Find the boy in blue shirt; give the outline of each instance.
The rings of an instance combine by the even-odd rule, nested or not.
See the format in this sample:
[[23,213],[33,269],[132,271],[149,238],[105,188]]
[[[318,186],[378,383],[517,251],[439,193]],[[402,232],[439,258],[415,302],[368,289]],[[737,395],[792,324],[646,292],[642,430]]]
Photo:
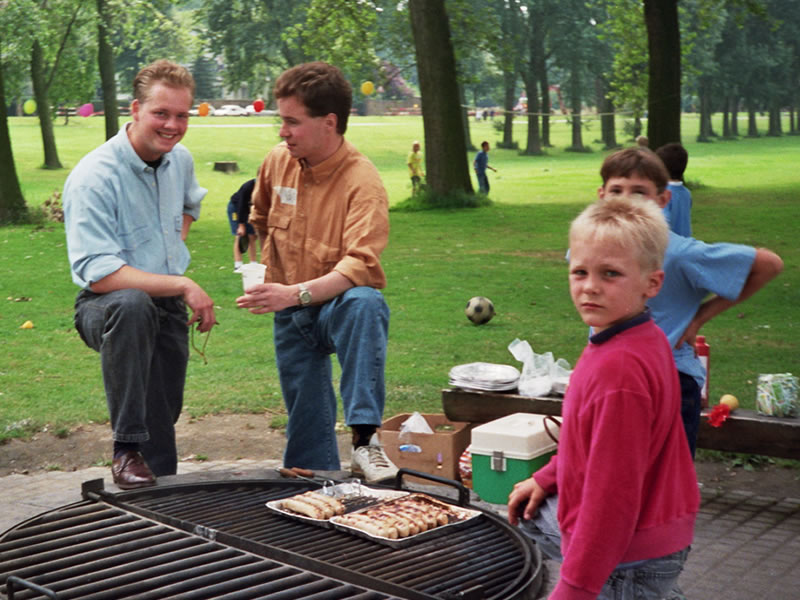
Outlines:
[[690,192],[683,182],[684,173],[688,162],[688,153],[680,143],[670,143],[656,149],[656,153],[662,160],[669,174],[670,179],[666,185],[671,195],[670,199],[663,211],[672,231],[684,237],[691,237],[691,215],[692,201]]
[[[695,453],[701,406],[700,393],[707,374],[695,352],[695,338],[704,324],[731,307],[749,298],[781,272],[784,264],[779,256],[767,249],[727,243],[709,244],[671,232],[664,262],[665,280],[660,292],[648,302],[653,318],[669,338],[680,379],[682,399],[682,416],[692,455]],[[648,149],[635,147],[622,150],[608,156],[601,167],[602,186],[597,190],[600,199],[610,195],[640,195],[656,201],[662,209],[671,200],[667,184],[669,175],[660,158]]]

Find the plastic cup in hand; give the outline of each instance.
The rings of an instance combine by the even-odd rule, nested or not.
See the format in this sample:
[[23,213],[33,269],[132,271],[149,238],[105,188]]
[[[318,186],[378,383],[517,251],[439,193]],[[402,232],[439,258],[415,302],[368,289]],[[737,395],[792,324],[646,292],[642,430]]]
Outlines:
[[243,288],[246,292],[250,288],[256,285],[263,284],[266,270],[266,265],[251,262],[247,264],[242,265],[241,270],[243,284]]

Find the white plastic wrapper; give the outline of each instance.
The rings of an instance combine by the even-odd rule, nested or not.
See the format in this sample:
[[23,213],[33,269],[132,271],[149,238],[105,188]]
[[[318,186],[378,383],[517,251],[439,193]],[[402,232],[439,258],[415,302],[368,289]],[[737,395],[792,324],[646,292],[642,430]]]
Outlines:
[[566,389],[571,372],[571,368],[569,362],[562,358],[555,360],[551,351],[543,354],[536,354],[526,340],[515,339],[507,346],[510,352],[523,366],[518,384],[518,394],[529,397],[546,396],[552,393],[563,394]]

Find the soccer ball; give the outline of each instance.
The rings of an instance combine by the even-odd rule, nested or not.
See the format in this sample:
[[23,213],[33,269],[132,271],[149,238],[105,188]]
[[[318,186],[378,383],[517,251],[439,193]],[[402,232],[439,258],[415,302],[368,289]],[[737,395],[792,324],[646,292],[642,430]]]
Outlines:
[[495,313],[495,310],[492,302],[487,297],[477,296],[470,299],[467,304],[465,309],[465,313],[468,319],[478,326],[486,323],[491,320]]

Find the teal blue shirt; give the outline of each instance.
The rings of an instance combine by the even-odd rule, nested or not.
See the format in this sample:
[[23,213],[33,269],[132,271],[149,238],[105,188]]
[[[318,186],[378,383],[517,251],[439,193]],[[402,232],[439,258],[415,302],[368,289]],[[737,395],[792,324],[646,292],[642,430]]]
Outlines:
[[124,125],[115,136],[85,156],[71,172],[65,183],[62,200],[64,211],[68,254],[72,278],[78,286],[85,288],[127,265],[149,273],[179,275],[184,273],[190,262],[190,254],[181,236],[184,213],[198,219],[201,202],[207,192],[196,180],[192,156],[186,148],[179,144],[163,156],[161,164],[155,169],[144,162],[132,148]]

